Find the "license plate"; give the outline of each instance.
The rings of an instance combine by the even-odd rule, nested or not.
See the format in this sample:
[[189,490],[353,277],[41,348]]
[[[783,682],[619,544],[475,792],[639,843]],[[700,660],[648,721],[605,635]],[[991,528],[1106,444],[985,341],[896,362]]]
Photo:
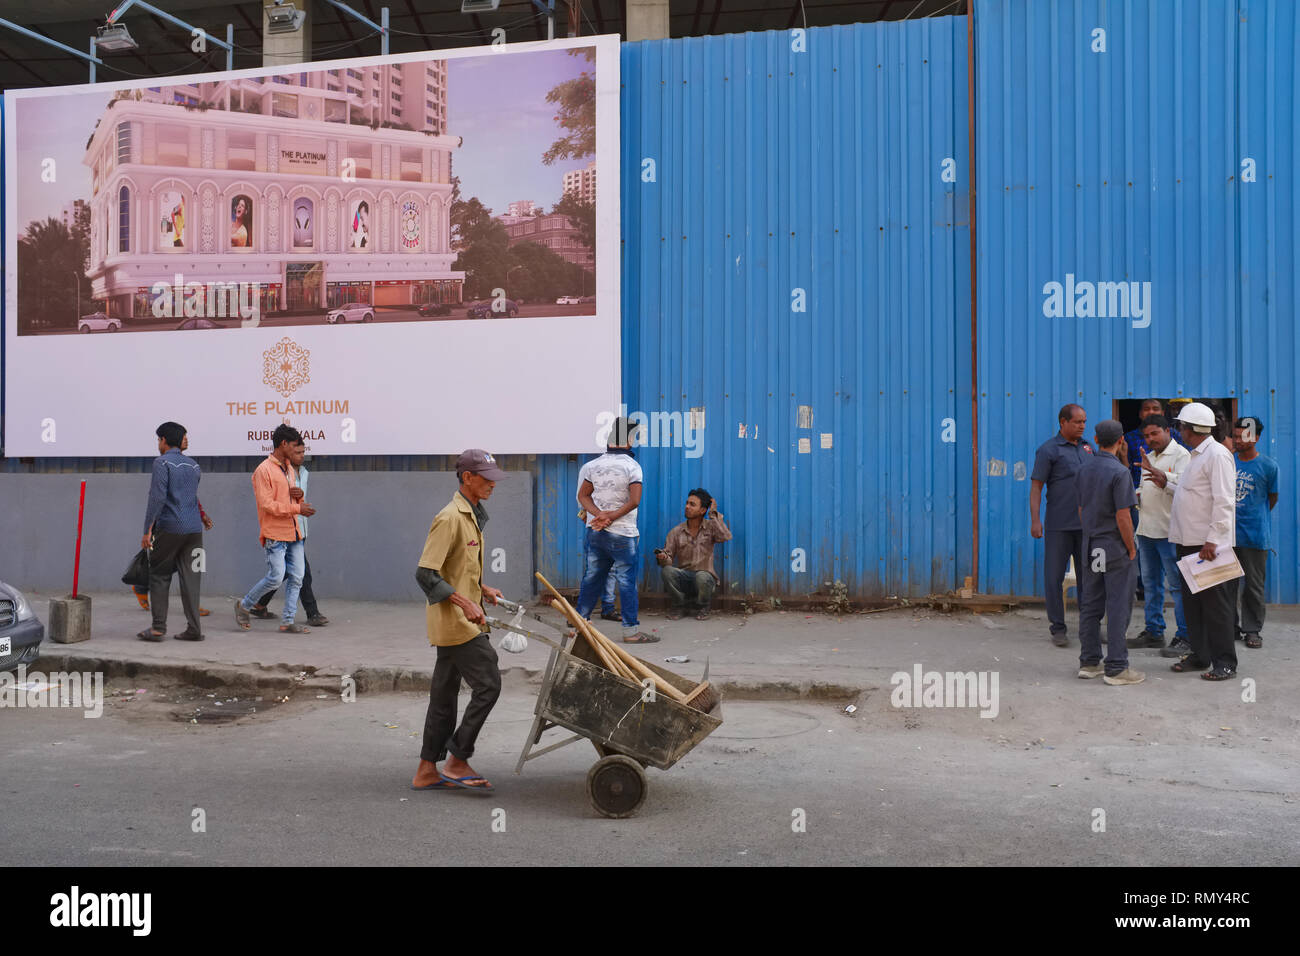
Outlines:
[[9,656],[11,653],[11,638],[0,638],[0,657]]

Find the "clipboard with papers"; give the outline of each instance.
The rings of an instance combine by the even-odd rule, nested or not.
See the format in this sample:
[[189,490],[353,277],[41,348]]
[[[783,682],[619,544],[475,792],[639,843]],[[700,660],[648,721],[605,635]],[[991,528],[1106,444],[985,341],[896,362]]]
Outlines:
[[1195,594],[1224,582],[1244,576],[1244,572],[1236,556],[1234,549],[1229,547],[1218,547],[1216,551],[1216,557],[1210,561],[1201,560],[1196,552],[1186,555],[1177,562],[1183,578],[1190,592]]

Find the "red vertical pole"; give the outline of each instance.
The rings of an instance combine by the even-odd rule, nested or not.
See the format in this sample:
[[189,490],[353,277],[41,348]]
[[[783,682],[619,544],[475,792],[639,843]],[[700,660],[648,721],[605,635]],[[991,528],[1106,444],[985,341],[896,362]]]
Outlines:
[[83,478],[80,489],[80,500],[75,558],[74,563],[74,575],[72,591],[72,597],[77,598],[79,574],[79,566],[82,538],[86,482]]

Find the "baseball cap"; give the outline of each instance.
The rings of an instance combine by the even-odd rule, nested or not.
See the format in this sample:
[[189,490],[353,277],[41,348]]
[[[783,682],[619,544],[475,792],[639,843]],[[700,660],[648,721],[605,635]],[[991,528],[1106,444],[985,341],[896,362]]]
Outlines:
[[492,455],[481,449],[468,449],[461,453],[456,462],[455,474],[459,476],[467,471],[480,475],[486,479],[494,481],[504,479],[508,474],[500,469]]
[[1095,431],[1095,437],[1099,445],[1103,447],[1108,447],[1115,444],[1124,434],[1122,426],[1117,420],[1105,420],[1097,424]]

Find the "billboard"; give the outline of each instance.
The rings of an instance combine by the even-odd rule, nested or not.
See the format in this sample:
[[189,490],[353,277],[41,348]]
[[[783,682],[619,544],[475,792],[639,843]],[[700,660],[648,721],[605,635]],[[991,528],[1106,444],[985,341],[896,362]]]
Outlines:
[[619,38],[590,37],[169,78],[5,93],[5,449],[13,457],[152,455],[156,425],[170,419],[186,425],[198,455],[245,455],[269,451],[269,433],[283,421],[303,430],[312,454],[451,454],[473,445],[501,453],[574,453],[591,449],[601,413],[619,403]]

